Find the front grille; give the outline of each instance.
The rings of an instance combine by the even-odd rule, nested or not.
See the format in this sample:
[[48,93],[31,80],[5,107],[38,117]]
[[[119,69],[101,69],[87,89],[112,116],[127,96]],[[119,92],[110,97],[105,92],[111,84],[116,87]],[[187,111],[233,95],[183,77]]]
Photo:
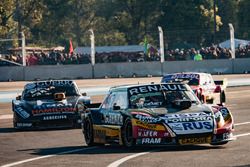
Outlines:
[[74,122],[72,120],[68,120],[69,119],[65,120],[52,120],[42,121],[32,124],[36,127],[52,128],[61,127],[72,127],[74,126]]

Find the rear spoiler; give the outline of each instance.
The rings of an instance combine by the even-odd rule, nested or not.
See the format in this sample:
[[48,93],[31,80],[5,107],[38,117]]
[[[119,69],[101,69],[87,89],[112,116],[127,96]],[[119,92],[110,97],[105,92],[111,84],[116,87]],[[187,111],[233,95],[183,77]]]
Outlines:
[[217,80],[213,82],[217,85],[219,85],[224,89],[227,87],[228,83],[228,82],[227,78],[222,79],[224,80]]
[[88,104],[86,104],[84,105],[88,107],[86,108],[99,108],[100,107],[102,103],[92,103]]

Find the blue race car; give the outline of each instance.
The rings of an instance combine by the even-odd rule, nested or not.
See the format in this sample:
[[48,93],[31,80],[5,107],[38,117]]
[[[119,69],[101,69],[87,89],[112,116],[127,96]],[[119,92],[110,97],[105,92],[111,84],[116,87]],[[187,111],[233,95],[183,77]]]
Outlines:
[[14,128],[21,129],[46,128],[71,127],[80,127],[81,125],[80,113],[86,105],[90,104],[90,97],[86,96],[85,94],[81,94],[75,82],[71,80],[51,80],[49,81],[40,81],[29,83],[25,85],[22,94],[12,101],[13,119],[13,124]]

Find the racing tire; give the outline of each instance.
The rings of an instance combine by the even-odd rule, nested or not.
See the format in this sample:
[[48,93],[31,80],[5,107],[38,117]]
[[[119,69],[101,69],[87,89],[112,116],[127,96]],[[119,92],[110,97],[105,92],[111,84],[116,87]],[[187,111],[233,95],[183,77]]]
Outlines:
[[130,148],[134,146],[135,146],[135,139],[133,137],[132,123],[130,119],[128,117],[125,121],[124,125],[122,129],[122,140],[123,144],[125,147]]
[[83,126],[83,132],[86,144],[89,146],[91,146],[95,145],[94,140],[93,125],[91,120],[89,117],[85,119]]
[[220,94],[220,103],[222,104],[226,102],[226,98],[225,93],[223,90]]
[[16,117],[17,117],[15,112],[13,115],[13,128],[17,129],[17,124]]

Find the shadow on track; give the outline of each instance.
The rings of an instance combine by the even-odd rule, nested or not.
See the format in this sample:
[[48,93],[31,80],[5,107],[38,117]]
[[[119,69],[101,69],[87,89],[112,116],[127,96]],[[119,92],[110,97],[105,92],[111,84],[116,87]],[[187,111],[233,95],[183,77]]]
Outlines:
[[[189,151],[193,151],[197,150],[197,151],[201,150],[218,149],[223,149],[226,147],[220,146],[200,145],[195,145],[175,146],[138,146],[131,148],[126,148],[122,146],[116,145],[107,145],[105,146],[98,146],[94,147],[80,146],[60,147],[48,148],[44,148],[26,149],[18,150],[16,151],[25,152],[33,152],[30,154],[36,155],[38,155],[42,156],[43,155],[58,154],[69,151],[74,150],[81,150],[76,152],[68,153],[65,154],[77,154],[79,155],[84,154],[109,154],[130,153],[137,153],[150,151],[155,150],[159,150],[154,152],[168,152]],[[91,148],[89,149],[86,148]]]
[[27,132],[32,132],[47,131],[59,131],[66,130],[79,129],[77,128],[50,128],[34,129],[16,129],[12,127],[7,127],[9,128],[0,128],[0,134],[3,133],[12,133]]

